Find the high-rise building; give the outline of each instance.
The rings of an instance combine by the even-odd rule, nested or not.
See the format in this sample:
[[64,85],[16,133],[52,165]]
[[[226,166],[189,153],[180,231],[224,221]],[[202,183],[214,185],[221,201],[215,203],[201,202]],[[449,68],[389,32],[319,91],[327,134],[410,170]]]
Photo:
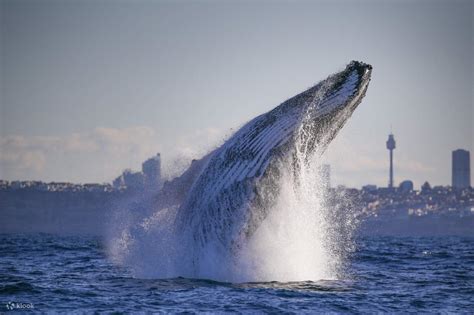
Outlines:
[[391,188],[395,187],[394,186],[393,171],[393,151],[396,147],[396,143],[394,139],[394,135],[392,134],[390,134],[386,144],[387,149],[390,151],[390,162],[389,179],[389,183],[388,187]]
[[452,187],[456,189],[461,189],[466,188],[471,186],[470,177],[470,154],[468,150],[459,149],[452,152]]
[[140,172],[134,172],[129,169],[126,169],[122,174],[123,182],[126,188],[132,190],[143,190],[144,186],[144,177],[142,173]]
[[145,187],[152,189],[159,189],[161,185],[161,160],[160,153],[156,153],[158,154],[142,163],[142,171],[144,175],[145,183]]

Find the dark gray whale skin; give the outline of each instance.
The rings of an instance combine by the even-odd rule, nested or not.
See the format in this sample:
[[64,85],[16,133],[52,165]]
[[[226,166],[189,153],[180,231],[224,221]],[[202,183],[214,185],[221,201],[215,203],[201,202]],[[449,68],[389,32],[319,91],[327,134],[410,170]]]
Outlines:
[[[284,102],[272,110],[249,121],[223,144],[200,160],[194,161],[188,170],[180,177],[166,183],[158,198],[163,207],[175,205],[178,209],[175,220],[176,232],[188,235],[182,242],[192,242],[197,254],[201,248],[210,244],[219,250],[237,250],[241,241],[252,234],[267,215],[278,193],[279,167],[282,161],[291,157],[297,151],[304,151],[309,157],[316,148],[322,153],[325,148],[336,135],[364,97],[371,77],[372,67],[362,62],[352,61],[340,72],[330,76],[316,85]],[[294,158],[293,163],[302,163]]]

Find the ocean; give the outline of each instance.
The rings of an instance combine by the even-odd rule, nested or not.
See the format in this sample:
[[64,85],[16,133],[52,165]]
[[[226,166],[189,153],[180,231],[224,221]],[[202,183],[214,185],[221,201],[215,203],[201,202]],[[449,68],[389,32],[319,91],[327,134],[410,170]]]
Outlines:
[[464,237],[361,237],[355,240],[356,249],[347,259],[344,275],[335,280],[303,281],[297,282],[227,283],[201,279],[140,279],[133,276],[131,271],[110,261],[105,245],[96,237],[57,236],[44,234],[30,235],[12,235],[2,234],[0,238],[0,312],[76,313],[109,312],[130,313],[147,311],[162,313],[193,312],[290,313],[396,313],[414,312],[461,313],[474,314],[474,238]]

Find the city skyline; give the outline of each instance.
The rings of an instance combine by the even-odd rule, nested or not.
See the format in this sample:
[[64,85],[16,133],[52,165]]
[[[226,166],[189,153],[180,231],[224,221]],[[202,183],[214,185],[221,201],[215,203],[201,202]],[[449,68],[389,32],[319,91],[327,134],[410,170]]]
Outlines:
[[156,152],[163,153],[164,177],[181,171],[186,160],[200,157],[253,116],[265,112],[354,59],[365,61],[375,66],[370,92],[325,154],[324,162],[331,164],[333,185],[343,184],[354,188],[370,183],[387,186],[388,157],[384,144],[391,124],[397,139],[397,149],[394,153],[395,185],[406,179],[413,180],[417,188],[426,180],[433,185],[449,185],[451,181],[451,151],[460,148],[473,152],[472,67],[472,2],[464,1],[426,3],[366,2],[354,4],[349,2],[287,3],[180,3],[154,2],[122,3],[1,1],[1,66],[0,179],[84,182],[111,182],[124,168],[139,169],[141,163]]
[[[122,188],[130,188],[133,190],[142,190],[145,188],[150,189],[150,188],[159,190],[162,184],[161,171],[161,153],[158,153],[142,162],[140,170],[128,168],[123,169],[121,173],[110,182],[96,183],[85,183],[86,186],[99,184],[108,185],[117,189]],[[452,150],[451,173],[451,185],[432,185],[437,186],[457,188],[471,188],[470,151],[462,149]],[[417,187],[413,185],[413,180],[406,178],[396,183],[393,181],[393,166],[389,166],[388,185],[377,186],[372,183],[367,183],[363,184],[359,187],[347,187],[341,184],[331,185],[331,164],[322,164],[319,169],[322,187],[330,188],[341,187],[361,189],[365,187],[384,188],[398,188],[403,191],[407,190],[406,184],[412,187],[408,190],[416,190],[421,191],[425,184],[431,186],[429,182],[425,181]],[[23,183],[29,181],[14,180],[9,183]],[[394,139],[392,132],[389,136],[389,141]],[[75,185],[77,183],[69,183]],[[459,156],[461,154],[461,161]],[[39,181],[43,183],[47,182]]]

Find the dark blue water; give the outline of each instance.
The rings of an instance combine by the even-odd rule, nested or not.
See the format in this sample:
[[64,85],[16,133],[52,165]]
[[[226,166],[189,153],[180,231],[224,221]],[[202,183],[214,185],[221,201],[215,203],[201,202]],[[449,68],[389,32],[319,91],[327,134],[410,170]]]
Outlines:
[[8,307],[25,312],[71,312],[84,313],[108,311],[129,312],[151,311],[164,312],[198,311],[207,312],[277,312],[314,313],[335,312],[339,313],[412,312],[474,313],[474,238],[447,237],[427,238],[364,238],[357,241],[358,249],[350,259],[346,278],[335,281],[280,283],[276,282],[236,284],[222,283],[206,280],[172,279],[164,280],[134,279],[126,269],[114,265],[107,258],[105,249],[98,239],[83,237],[61,237],[46,235],[25,236],[0,235],[0,312],[10,313]]

